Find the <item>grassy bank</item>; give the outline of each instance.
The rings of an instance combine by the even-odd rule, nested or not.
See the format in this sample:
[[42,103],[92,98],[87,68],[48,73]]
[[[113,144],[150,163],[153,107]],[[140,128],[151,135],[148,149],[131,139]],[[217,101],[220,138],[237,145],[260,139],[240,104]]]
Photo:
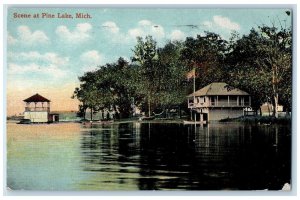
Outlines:
[[290,124],[291,122],[291,116],[284,117],[280,117],[276,118],[271,116],[246,116],[248,117],[243,117],[231,119],[224,119],[219,121],[222,122],[239,122],[255,124]]

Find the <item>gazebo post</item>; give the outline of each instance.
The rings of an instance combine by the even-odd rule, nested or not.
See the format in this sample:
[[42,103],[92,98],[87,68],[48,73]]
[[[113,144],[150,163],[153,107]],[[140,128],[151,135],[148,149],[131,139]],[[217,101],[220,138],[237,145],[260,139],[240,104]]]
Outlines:
[[47,102],[47,109],[49,113],[50,111],[50,102]]

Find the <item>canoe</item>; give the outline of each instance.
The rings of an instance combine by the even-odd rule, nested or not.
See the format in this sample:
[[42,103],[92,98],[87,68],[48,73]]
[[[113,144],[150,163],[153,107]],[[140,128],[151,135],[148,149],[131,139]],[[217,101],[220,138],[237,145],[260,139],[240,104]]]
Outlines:
[[84,125],[89,125],[87,126],[94,124],[101,124],[99,125],[104,124],[111,124],[115,121],[111,120],[108,120],[110,121],[85,121],[81,123]]
[[206,124],[206,121],[188,121],[184,120],[183,123],[184,125],[193,124]]
[[31,120],[29,119],[22,119],[16,124],[31,124]]
[[111,120],[107,121],[93,121],[92,124],[111,124],[115,121],[114,120]]
[[141,117],[140,116],[139,121],[150,120],[154,120],[156,118],[153,116],[149,116],[151,117]]

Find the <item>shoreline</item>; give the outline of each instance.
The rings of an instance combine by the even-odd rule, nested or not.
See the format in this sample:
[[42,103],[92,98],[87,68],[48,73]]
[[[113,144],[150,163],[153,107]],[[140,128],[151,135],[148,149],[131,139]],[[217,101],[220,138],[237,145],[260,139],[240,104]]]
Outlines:
[[[240,123],[248,124],[267,125],[277,125],[287,124],[285,125],[291,124],[292,120],[291,116],[287,117],[283,117],[275,118],[271,116],[246,116],[248,117],[233,118],[225,119],[218,121],[209,121],[208,124]],[[185,119],[160,119],[146,120],[130,119],[131,118],[127,119],[116,120],[109,123],[105,123],[105,121],[94,120],[92,122],[88,120],[85,122],[95,125],[110,125],[117,124],[136,123],[153,123],[159,124],[157,123],[166,124],[184,124],[184,120],[187,120]],[[61,121],[53,123],[40,123],[22,124],[25,125],[38,125],[65,124],[70,123],[83,124],[83,121],[75,121],[72,120],[68,121]],[[16,120],[8,119],[7,118],[6,123],[16,123],[16,124],[20,121]],[[191,124],[189,125],[193,125],[195,124]]]
[[277,124],[291,124],[292,122],[292,116],[288,116],[280,117],[276,118],[272,116],[248,116],[244,117],[234,118],[220,120],[220,122],[238,122],[248,124],[262,124],[266,125]]

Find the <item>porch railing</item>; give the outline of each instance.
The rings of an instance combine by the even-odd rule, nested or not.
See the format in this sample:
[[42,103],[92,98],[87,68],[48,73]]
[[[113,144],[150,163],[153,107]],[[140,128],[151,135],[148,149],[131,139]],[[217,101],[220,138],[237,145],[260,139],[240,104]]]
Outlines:
[[50,108],[48,107],[25,107],[25,111],[29,112],[32,111],[45,111],[49,112],[50,110]]
[[251,105],[247,102],[246,102],[243,104],[237,104],[237,102],[236,101],[232,102],[234,101],[230,102],[221,102],[215,103],[217,102],[203,103],[188,103],[188,107],[190,108],[194,108],[209,107],[247,107]]

